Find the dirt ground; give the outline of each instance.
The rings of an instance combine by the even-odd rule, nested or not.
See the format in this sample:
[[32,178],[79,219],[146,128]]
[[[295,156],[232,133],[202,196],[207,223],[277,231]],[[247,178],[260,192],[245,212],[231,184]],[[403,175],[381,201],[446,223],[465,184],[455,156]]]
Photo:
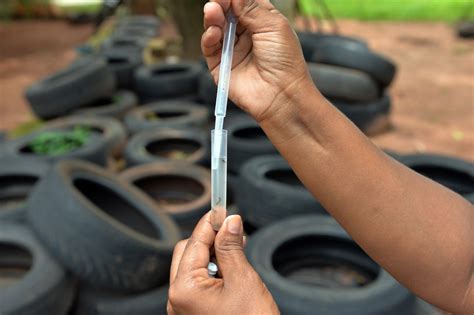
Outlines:
[[[399,66],[396,79],[390,90],[393,100],[393,112],[391,116],[391,130],[372,138],[377,145],[400,152],[436,152],[460,157],[474,161],[474,41],[460,39],[455,36],[452,26],[442,23],[361,22],[353,21],[339,21],[342,34],[358,36],[367,40],[373,49],[391,58]],[[74,26],[58,21],[29,21],[0,24],[0,129],[10,129],[32,117],[22,91],[29,84],[62,67],[75,58],[74,48],[84,42],[90,35],[92,30],[90,26]]]

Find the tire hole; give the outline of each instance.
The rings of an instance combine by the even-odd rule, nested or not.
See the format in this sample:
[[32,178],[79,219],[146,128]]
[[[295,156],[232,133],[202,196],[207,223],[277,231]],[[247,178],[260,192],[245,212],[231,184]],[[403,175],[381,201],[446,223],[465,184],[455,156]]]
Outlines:
[[160,205],[164,207],[164,208],[186,204],[194,201],[204,194],[204,186],[195,179],[183,176],[175,175],[155,175],[139,179],[133,183],[143,191],[144,191]]
[[29,193],[39,178],[33,176],[19,175],[10,175],[8,176],[0,176],[0,209],[15,208],[24,205],[24,204]]
[[32,267],[33,263],[33,257],[31,253],[27,250],[21,246],[4,242],[0,242],[0,287],[7,287],[13,285],[21,280],[29,271]]
[[239,129],[233,132],[233,135],[238,138],[249,140],[264,140],[268,138],[261,128],[257,127],[247,127],[245,128]]
[[380,267],[369,257],[352,241],[340,238],[309,235],[292,239],[284,243],[276,249],[272,257],[272,264],[276,271],[283,277],[290,281],[312,286],[327,288],[355,288],[367,286],[376,279],[380,271]]
[[125,199],[120,194],[101,184],[95,181],[84,178],[78,178],[73,181],[74,185],[81,194],[104,213],[117,221],[139,233],[152,238],[158,239],[162,236],[159,233],[144,215],[141,214],[135,206]]
[[270,170],[266,172],[264,176],[268,179],[274,181],[287,185],[292,186],[304,187],[304,186],[294,172],[290,170]]
[[146,145],[146,149],[150,154],[168,159],[175,160],[185,160],[187,159],[201,148],[201,144],[196,141],[188,139],[165,139],[151,142]]
[[153,76],[154,75],[171,74],[178,73],[186,72],[188,69],[189,68],[185,66],[175,65],[174,66],[155,69],[152,72]]

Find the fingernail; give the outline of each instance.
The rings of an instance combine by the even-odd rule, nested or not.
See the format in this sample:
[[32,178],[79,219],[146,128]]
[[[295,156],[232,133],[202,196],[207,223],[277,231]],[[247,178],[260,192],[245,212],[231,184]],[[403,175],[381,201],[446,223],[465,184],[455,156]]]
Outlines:
[[228,230],[230,233],[238,235],[241,234],[242,228],[242,224],[241,219],[239,215],[232,215],[227,218],[227,224]]

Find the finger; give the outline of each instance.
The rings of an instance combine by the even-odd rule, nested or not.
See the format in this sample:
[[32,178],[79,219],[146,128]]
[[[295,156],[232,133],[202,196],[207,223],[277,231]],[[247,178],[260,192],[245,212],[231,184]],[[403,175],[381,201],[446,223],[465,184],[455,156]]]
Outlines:
[[210,250],[214,242],[216,235],[212,227],[210,220],[210,213],[207,213],[199,222],[195,228],[185,247],[178,269],[176,277],[192,277],[196,275],[194,272],[200,270],[203,275],[207,275],[207,267],[210,260]]
[[209,3],[206,3],[203,10],[204,12],[204,25],[205,29],[206,29],[211,26],[216,26],[222,29],[225,25],[225,19],[224,12],[219,4],[211,2],[207,2]]
[[240,283],[243,276],[251,267],[246,258],[243,250],[244,246],[242,221],[240,215],[233,215],[226,218],[223,225],[219,231],[216,237],[214,246],[219,268],[222,274],[222,276],[225,282],[234,283]]
[[232,8],[234,13],[238,18],[239,23],[244,27],[249,29],[252,33],[256,33],[270,31],[273,29],[273,25],[275,21],[279,16],[271,3],[267,0],[232,0]]
[[229,9],[231,1],[232,0],[211,0],[211,2],[219,4],[222,8],[225,13],[228,9]]
[[207,30],[203,35],[201,41],[201,47],[203,54],[206,58],[207,63],[209,69],[213,70],[220,63],[222,44],[221,40],[222,36],[222,30],[215,26],[210,26]]
[[170,279],[169,281],[171,285],[174,281],[176,277],[177,271],[188,240],[187,239],[181,241],[177,243],[174,249],[170,271]]

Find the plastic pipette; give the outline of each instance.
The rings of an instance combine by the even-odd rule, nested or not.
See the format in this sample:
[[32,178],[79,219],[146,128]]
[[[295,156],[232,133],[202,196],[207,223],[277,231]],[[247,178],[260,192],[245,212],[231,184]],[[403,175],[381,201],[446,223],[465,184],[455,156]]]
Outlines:
[[211,133],[211,222],[215,231],[220,228],[226,216],[226,201],[227,179],[227,130],[223,129],[224,118],[226,114],[233,55],[236,30],[237,20],[231,10],[226,13],[227,25],[224,35],[221,60],[219,72],[219,78],[215,109],[215,128]]

